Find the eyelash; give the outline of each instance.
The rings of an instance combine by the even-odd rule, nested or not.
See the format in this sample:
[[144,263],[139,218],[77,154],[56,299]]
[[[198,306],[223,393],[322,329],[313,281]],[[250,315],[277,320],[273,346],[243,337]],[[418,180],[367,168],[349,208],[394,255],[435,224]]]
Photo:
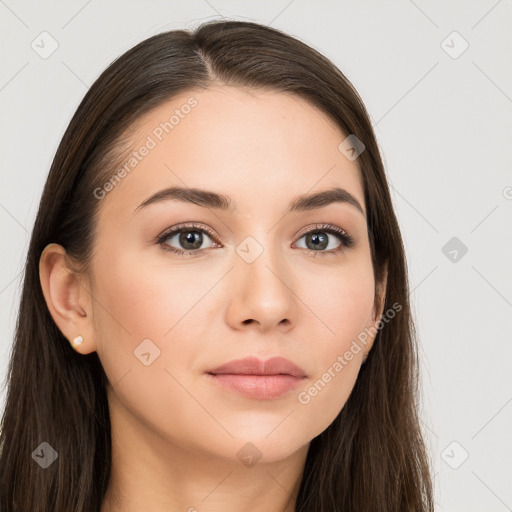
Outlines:
[[[202,251],[206,249],[193,250],[177,249],[165,243],[166,240],[177,233],[189,231],[197,231],[205,233],[212,238],[215,243],[218,243],[214,234],[211,230],[201,225],[190,223],[192,224],[179,225],[167,230],[157,237],[157,243],[165,250],[181,255],[189,255],[195,257],[200,256]],[[322,232],[331,234],[337,236],[341,243],[338,248],[327,251],[315,251],[306,249],[307,252],[312,253],[310,257],[324,256],[340,252],[345,248],[349,248],[353,246],[355,241],[345,230],[334,225],[328,224],[317,224],[311,229],[301,234],[299,240],[306,235],[318,232]]]

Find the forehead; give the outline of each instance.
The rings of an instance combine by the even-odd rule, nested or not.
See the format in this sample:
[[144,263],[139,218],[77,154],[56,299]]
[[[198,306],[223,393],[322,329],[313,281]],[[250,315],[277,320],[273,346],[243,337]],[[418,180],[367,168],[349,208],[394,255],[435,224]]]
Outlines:
[[125,170],[105,202],[129,214],[149,196],[159,190],[173,186],[207,189],[232,197],[236,211],[286,202],[302,194],[335,187],[343,187],[355,197],[364,208],[364,196],[360,173],[356,163],[347,159],[337,146],[347,137],[326,114],[299,96],[282,92],[245,89],[228,86],[215,86],[208,89],[194,89],[180,94],[144,115],[130,129],[126,138],[130,147],[118,169]]

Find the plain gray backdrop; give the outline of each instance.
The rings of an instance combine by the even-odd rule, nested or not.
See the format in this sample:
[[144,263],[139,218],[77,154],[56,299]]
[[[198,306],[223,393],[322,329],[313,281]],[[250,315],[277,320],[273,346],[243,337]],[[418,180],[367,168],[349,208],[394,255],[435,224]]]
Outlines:
[[2,411],[5,401],[5,380],[18,307],[23,265],[42,189],[56,149],[66,127],[88,88],[111,61],[145,38],[165,30],[195,27],[203,21],[224,17],[265,23],[299,38],[329,57],[351,80],[367,105],[381,149],[406,246],[413,310],[421,344],[422,370],[423,424],[434,468],[437,511],[512,511],[512,388],[511,384],[512,228],[512,117],[511,0],[450,1],[316,1],[292,0],[247,2],[218,0],[121,2],[92,0],[59,2],[0,1],[1,53],[0,100],[2,115],[0,146],[2,169],[0,196],[1,258],[0,275],[0,363]]

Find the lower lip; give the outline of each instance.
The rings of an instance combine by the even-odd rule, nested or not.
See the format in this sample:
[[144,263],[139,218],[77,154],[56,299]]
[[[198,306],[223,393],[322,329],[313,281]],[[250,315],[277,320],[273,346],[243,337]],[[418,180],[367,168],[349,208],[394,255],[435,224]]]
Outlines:
[[258,375],[236,374],[208,374],[214,382],[231,390],[253,399],[273,399],[285,395],[294,390],[301,384],[304,378],[297,377],[289,375]]

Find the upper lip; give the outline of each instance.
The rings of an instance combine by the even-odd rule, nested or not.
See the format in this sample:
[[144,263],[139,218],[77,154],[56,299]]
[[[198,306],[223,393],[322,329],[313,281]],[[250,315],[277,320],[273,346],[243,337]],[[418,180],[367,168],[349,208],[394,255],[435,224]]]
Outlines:
[[208,371],[209,374],[232,374],[255,375],[275,375],[284,374],[302,378],[307,376],[305,372],[299,367],[290,361],[282,357],[275,357],[265,360],[261,360],[256,357],[248,357],[242,359],[234,360]]

